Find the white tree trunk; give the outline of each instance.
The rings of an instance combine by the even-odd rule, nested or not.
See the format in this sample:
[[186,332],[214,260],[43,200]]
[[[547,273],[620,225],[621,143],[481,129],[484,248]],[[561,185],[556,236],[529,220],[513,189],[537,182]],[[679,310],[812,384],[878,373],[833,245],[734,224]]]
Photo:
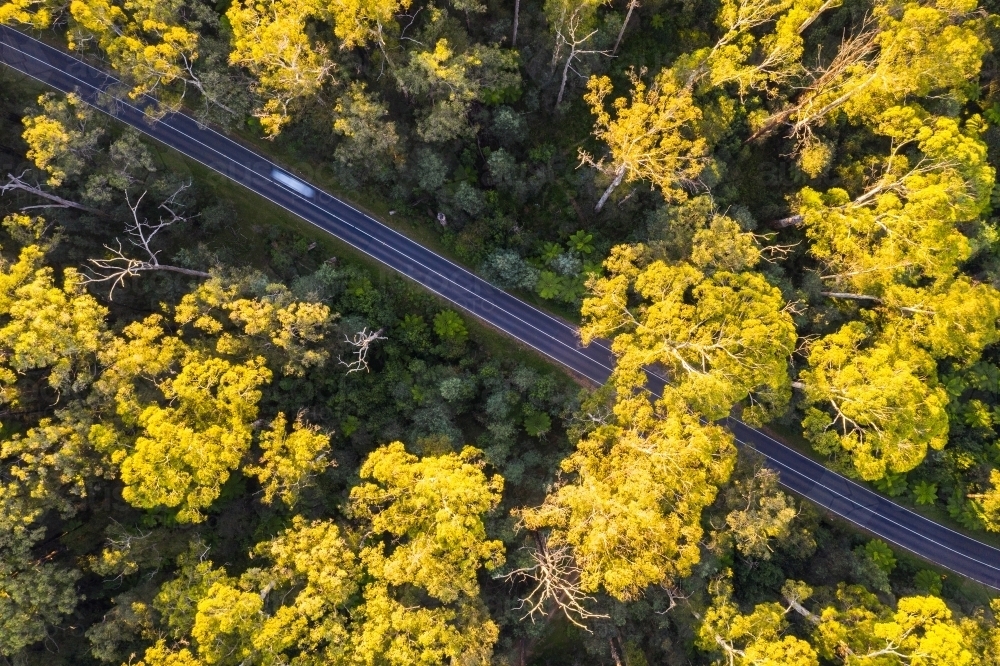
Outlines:
[[556,107],[558,108],[563,99],[567,82],[568,74],[571,64],[577,53],[575,45],[570,45],[570,52],[566,60],[562,73],[561,83],[556,103]]
[[512,48],[516,46],[517,32],[518,31],[519,15],[520,0],[515,0],[515,4],[513,22],[512,39],[511,44]]
[[619,47],[625,31],[629,22],[631,16],[634,10],[638,5],[638,0],[630,0],[627,13],[613,49],[612,54],[616,53]]
[[613,191],[621,184],[626,170],[625,165],[621,165],[616,172],[615,178],[613,180],[601,197],[595,207],[595,213],[599,213],[602,209]]

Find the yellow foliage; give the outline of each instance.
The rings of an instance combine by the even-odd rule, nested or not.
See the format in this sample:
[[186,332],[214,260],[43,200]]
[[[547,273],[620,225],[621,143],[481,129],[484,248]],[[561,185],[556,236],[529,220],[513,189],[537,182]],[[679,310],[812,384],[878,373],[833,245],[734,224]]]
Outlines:
[[287,506],[294,506],[303,487],[310,483],[312,477],[335,463],[326,457],[330,444],[330,436],[319,432],[317,428],[306,426],[300,418],[296,419],[291,433],[287,433],[287,422],[284,414],[280,413],[271,425],[271,430],[261,433],[260,444],[264,452],[259,466],[247,465],[243,472],[256,476],[263,487],[263,501],[270,505],[277,494]]
[[195,658],[189,650],[185,648],[175,651],[168,648],[165,640],[161,639],[154,645],[147,649],[141,661],[137,662],[135,666],[202,666],[202,662]]
[[574,479],[551,493],[541,507],[522,511],[522,520],[529,529],[549,529],[549,543],[572,546],[584,591],[594,592],[602,588],[609,594],[622,601],[637,599],[648,585],[671,585],[691,572],[692,567],[700,561],[701,512],[715,500],[718,486],[729,478],[736,458],[731,435],[719,426],[705,425],[671,394],[653,406],[644,395],[620,392],[615,407],[616,423],[603,425],[579,442],[576,450],[561,466]]
[[53,9],[58,9],[59,5],[49,0],[10,0],[0,5],[0,24],[7,25],[18,23],[28,26],[37,30],[42,30],[47,28],[51,25]]
[[949,399],[945,390],[936,384],[935,363],[922,349],[903,343],[869,343],[865,326],[859,322],[852,322],[812,346],[809,356],[809,369],[801,373],[809,406],[803,424],[805,433],[821,451],[832,455],[842,450],[849,455],[856,473],[866,480],[881,479],[887,472],[904,473],[922,462],[928,447],[940,449],[947,443],[948,419],[945,409]]
[[40,262],[41,254],[37,247],[30,246],[23,249],[19,261],[0,276],[0,313],[7,315],[7,322],[0,329],[0,348],[5,365],[17,372],[47,368],[49,386],[59,391],[82,391],[92,380],[92,360],[109,338],[104,319],[108,311],[83,291],[78,274],[72,269],[66,269],[62,289],[53,285],[52,268],[38,268],[29,281],[27,272]]
[[651,87],[647,87],[640,74],[630,71],[632,87],[630,98],[620,97],[612,102],[613,114],[605,108],[605,100],[612,91],[612,81],[606,76],[590,78],[585,99],[596,118],[594,136],[607,145],[610,155],[607,161],[603,158],[597,160],[581,148],[580,161],[592,165],[613,177],[615,183],[648,180],[661,189],[668,200],[684,197],[681,181],[697,179],[704,166],[707,147],[703,138],[697,136],[697,123],[701,117],[700,109],[694,104],[691,90],[683,85],[672,71],[664,69],[656,78]]
[[[613,379],[622,392],[645,385],[644,367],[657,363],[667,370],[671,390],[684,398],[695,411],[711,419],[724,417],[737,402],[753,397],[747,416],[760,420],[767,410],[785,405],[791,392],[786,362],[797,340],[794,325],[779,291],[758,274],[720,271],[708,276],[692,266],[654,261],[640,267],[642,249],[618,246],[605,263],[607,274],[588,283],[592,295],[583,300],[581,336],[585,344],[600,337],[613,337],[612,348],[618,358]],[[632,293],[642,298],[638,307],[629,306]]]
[[460,601],[457,609],[447,607],[434,610],[402,603],[391,596],[385,583],[379,582],[366,586],[363,605],[360,609],[362,621],[352,641],[355,663],[365,666],[435,666],[444,663],[467,664],[471,666],[487,666],[491,663],[492,647],[499,635],[499,628],[489,617],[484,606],[478,599]]
[[197,57],[198,33],[185,27],[179,21],[184,0],[125,0],[117,5],[114,0],[74,0],[68,5],[73,22],[69,37],[70,49],[78,48],[92,37],[107,55],[113,66],[133,85],[130,96],[134,99],[148,93],[159,92],[161,100],[165,93],[163,88],[176,81],[186,81],[192,76],[190,68]]
[[495,508],[501,499],[503,480],[498,474],[488,479],[482,471],[481,451],[467,446],[461,452],[420,459],[406,452],[402,443],[396,442],[373,451],[361,467],[361,479],[374,479],[351,489],[350,509],[353,516],[370,522],[372,533],[393,535],[395,547],[387,556],[380,545],[367,548],[361,554],[367,565],[377,572],[377,576],[395,585],[407,583],[422,587],[434,598],[447,603],[453,602],[462,594],[472,598],[478,595],[477,571],[482,565],[491,570],[504,563],[503,542],[487,540],[481,515]]
[[289,107],[295,100],[315,94],[333,71],[334,65],[323,46],[312,42],[306,32],[306,24],[312,20],[323,20],[327,15],[327,6],[320,0],[236,0],[228,9],[226,15],[232,28],[232,50],[229,57],[230,64],[245,67],[258,78],[257,93],[266,100],[264,106],[255,112],[269,138],[275,137],[289,120]]
[[261,385],[271,380],[271,374],[260,357],[239,365],[217,358],[201,359],[196,357],[185,359],[177,378],[164,380],[160,387],[166,399],[174,402],[177,406],[162,407],[155,403],[144,408],[137,421],[142,431],[131,451],[118,450],[112,459],[121,464],[121,477],[125,485],[122,496],[130,503],[141,508],[179,507],[177,517],[180,522],[200,522],[204,517],[201,511],[216,499],[231,470],[237,467],[251,443],[250,424],[256,417]]

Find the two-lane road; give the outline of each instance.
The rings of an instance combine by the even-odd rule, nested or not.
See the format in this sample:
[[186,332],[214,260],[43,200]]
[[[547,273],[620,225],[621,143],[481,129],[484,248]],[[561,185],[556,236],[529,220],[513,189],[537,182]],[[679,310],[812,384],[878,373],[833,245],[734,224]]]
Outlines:
[[[75,92],[94,106],[304,219],[540,353],[597,384],[609,378],[615,360],[605,343],[581,347],[575,327],[519,300],[311,184],[316,194],[307,197],[272,180],[272,170],[280,167],[254,151],[182,114],[172,114],[151,123],[139,107],[150,100],[115,99],[113,110],[98,104],[98,95],[119,82],[114,77],[11,28],[0,26],[0,62],[63,92]],[[1000,551],[924,518],[823,467],[762,432],[730,418],[728,424],[740,442],[757,449],[780,474],[782,485],[879,537],[932,562],[994,588],[1000,590]]]

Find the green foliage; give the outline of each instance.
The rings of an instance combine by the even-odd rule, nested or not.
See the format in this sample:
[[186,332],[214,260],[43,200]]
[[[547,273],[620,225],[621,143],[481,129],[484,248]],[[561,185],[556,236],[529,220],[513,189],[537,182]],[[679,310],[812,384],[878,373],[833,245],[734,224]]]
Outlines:
[[865,546],[864,550],[868,557],[880,568],[888,574],[892,572],[896,565],[896,559],[890,547],[883,541],[876,539],[868,542]]
[[444,310],[437,314],[434,319],[434,331],[444,342],[461,343],[468,337],[468,332],[460,315],[452,310]]
[[915,574],[914,581],[915,588],[935,596],[940,596],[942,589],[942,579],[941,575],[932,570],[922,569]]
[[916,483],[913,488],[916,503],[923,505],[932,505],[936,503],[938,499],[938,491],[937,484],[922,480]]
[[534,437],[540,437],[548,433],[551,428],[551,420],[548,414],[544,412],[529,412],[524,418],[523,424],[527,433]]
[[876,482],[876,487],[882,492],[892,497],[896,497],[905,494],[908,488],[908,484],[905,475],[899,474],[888,474]]
[[592,243],[594,236],[582,230],[579,230],[569,237],[568,246],[571,250],[575,251],[581,254],[588,255],[592,253],[594,249]]
[[63,616],[72,613],[79,599],[75,585],[81,573],[50,562],[41,562],[31,553],[31,547],[42,535],[40,530],[30,535],[22,535],[11,543],[9,538],[0,547],[0,655],[13,658],[24,648],[45,638],[48,627],[59,624]]

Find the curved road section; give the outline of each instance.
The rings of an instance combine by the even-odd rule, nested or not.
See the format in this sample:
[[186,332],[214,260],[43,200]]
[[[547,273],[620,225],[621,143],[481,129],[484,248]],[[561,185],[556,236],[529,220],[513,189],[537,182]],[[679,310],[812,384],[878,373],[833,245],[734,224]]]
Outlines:
[[[182,114],[171,114],[153,122],[142,112],[152,99],[131,100],[113,95],[120,81],[110,75],[11,28],[0,26],[0,59],[6,65],[63,92],[75,92],[97,108],[282,207],[396,271],[471,314],[594,383],[603,383],[609,377],[615,359],[606,344],[597,343],[582,348],[576,328],[498,289],[463,268],[438,255],[319,188],[287,176],[289,172],[258,153]],[[732,418],[726,423],[741,444],[755,448],[779,474],[783,486],[877,536],[924,559],[993,588],[1000,589],[1000,551],[933,522],[829,470],[760,431]],[[662,378],[653,377],[652,384],[662,386]]]

